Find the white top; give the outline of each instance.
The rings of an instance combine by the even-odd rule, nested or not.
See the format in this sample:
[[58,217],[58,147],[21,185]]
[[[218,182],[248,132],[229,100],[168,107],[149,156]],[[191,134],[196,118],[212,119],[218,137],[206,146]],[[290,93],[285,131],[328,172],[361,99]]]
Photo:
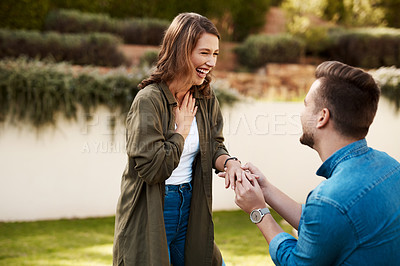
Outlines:
[[176,169],[174,169],[171,175],[165,182],[166,185],[179,185],[185,183],[191,182],[192,178],[192,168],[193,162],[196,156],[199,151],[199,137],[197,124],[195,116],[191,125],[190,131],[186,139],[185,139],[183,152],[182,152],[179,163]]

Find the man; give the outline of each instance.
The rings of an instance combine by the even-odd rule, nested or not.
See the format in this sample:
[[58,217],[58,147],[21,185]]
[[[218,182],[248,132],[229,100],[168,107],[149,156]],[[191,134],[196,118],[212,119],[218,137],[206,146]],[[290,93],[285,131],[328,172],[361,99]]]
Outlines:
[[[400,265],[400,163],[386,154],[368,147],[365,138],[376,113],[380,91],[373,79],[369,74],[359,69],[337,62],[330,61],[320,64],[316,71],[316,80],[311,87],[304,101],[305,108],[301,116],[303,131],[300,142],[316,150],[323,162],[316,174],[327,178],[307,196],[306,203],[302,206],[274,187],[254,165],[246,164],[243,168],[246,172],[247,179],[238,177],[236,184],[236,204],[251,215],[251,220],[258,226],[268,243],[271,256],[276,265]],[[298,240],[284,232],[265,208],[267,204],[275,210],[298,231]]]

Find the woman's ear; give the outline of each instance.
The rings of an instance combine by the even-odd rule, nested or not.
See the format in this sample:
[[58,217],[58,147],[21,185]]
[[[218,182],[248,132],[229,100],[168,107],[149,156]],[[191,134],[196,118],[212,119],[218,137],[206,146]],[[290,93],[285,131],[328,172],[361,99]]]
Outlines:
[[327,125],[330,118],[330,114],[329,109],[325,108],[324,108],[319,112],[319,116],[318,121],[316,127],[316,128],[320,129],[326,126]]

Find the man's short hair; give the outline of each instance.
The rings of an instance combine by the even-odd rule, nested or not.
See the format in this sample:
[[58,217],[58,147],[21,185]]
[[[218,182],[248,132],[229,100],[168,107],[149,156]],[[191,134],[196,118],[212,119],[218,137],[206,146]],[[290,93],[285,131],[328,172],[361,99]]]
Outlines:
[[327,108],[330,112],[330,119],[333,120],[335,129],[344,136],[360,139],[364,138],[367,134],[370,126],[375,116],[380,95],[380,89],[374,80],[371,75],[360,69],[352,67],[336,61],[326,61],[318,66],[316,70],[315,76],[321,83],[315,98],[317,111]]

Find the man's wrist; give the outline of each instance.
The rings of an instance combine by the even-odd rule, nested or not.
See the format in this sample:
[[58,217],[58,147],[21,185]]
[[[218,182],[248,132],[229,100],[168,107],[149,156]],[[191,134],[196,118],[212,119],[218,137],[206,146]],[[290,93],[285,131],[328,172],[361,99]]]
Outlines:
[[251,211],[250,215],[250,219],[253,223],[257,224],[260,223],[265,215],[270,214],[270,210],[266,207],[262,207],[264,208],[257,208]]

